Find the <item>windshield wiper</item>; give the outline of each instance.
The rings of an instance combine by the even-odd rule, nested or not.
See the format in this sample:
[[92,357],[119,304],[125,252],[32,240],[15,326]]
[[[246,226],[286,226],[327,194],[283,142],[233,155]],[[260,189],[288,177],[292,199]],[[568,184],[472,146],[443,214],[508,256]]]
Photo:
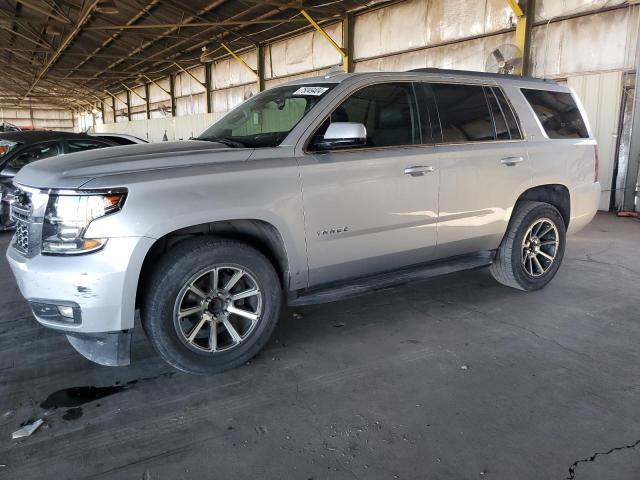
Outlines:
[[242,148],[246,147],[242,142],[229,138],[224,137],[210,136],[200,137],[193,139],[199,140],[215,142],[221,143],[230,147],[237,148]]

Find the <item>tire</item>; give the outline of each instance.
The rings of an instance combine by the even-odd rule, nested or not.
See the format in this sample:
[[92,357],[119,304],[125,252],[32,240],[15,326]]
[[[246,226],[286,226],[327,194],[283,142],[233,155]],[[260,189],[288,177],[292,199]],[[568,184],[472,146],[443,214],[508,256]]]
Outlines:
[[[547,285],[555,276],[564,256],[566,237],[566,229],[563,217],[555,207],[547,203],[531,201],[523,201],[517,203],[506,233],[496,253],[495,259],[490,268],[493,277],[501,284],[524,291],[531,291],[540,289]],[[552,224],[556,228],[541,236]],[[552,262],[546,257],[553,257]],[[537,238],[536,233],[543,239]],[[536,232],[539,224],[541,228]]]
[[[165,361],[178,370],[194,374],[215,374],[244,364],[257,354],[269,339],[278,321],[282,298],[280,281],[272,265],[262,253],[247,244],[238,241],[199,237],[183,241],[169,251],[160,261],[152,273],[146,288],[141,318],[143,327],[153,347]],[[225,289],[237,275],[241,275],[230,288]],[[240,293],[248,296],[234,300]]]

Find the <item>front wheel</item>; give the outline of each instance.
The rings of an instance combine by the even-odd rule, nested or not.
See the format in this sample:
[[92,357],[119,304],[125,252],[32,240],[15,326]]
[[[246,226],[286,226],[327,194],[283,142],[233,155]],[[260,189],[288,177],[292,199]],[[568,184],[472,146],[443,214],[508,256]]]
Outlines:
[[149,339],[162,358],[175,368],[189,373],[200,374],[217,373],[240,365],[251,359],[267,342],[278,320],[281,301],[281,291],[279,279],[271,263],[258,251],[243,242],[205,238],[195,238],[183,242],[168,252],[153,272],[149,283],[142,314],[142,322]]
[[562,261],[565,249],[566,232],[564,220],[558,210],[553,206],[544,202],[524,201],[518,203],[515,209],[506,234],[497,252],[496,257],[490,268],[491,273],[497,281],[507,286],[527,291],[541,289],[554,277]]

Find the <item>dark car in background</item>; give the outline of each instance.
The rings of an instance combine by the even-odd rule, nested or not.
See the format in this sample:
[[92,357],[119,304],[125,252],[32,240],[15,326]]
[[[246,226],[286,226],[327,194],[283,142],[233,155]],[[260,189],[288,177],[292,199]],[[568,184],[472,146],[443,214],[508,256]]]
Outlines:
[[85,134],[80,134],[56,131],[13,131],[0,133],[0,230],[5,230],[14,227],[9,215],[10,207],[14,197],[15,189],[13,185],[13,177],[25,166],[35,161],[65,154],[114,146],[119,144],[111,140],[89,136]]
[[101,138],[112,141],[120,145],[130,145],[137,144],[150,143],[146,140],[132,135],[127,134],[115,133],[88,133],[89,136]]

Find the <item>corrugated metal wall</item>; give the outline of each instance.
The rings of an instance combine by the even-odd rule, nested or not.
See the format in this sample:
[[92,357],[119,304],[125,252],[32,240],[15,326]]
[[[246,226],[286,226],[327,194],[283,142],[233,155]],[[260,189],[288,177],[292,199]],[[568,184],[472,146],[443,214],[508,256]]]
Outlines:
[[[603,151],[601,175],[605,190],[600,208],[608,208],[606,199],[613,182],[615,147],[612,134],[616,134],[622,95],[621,74],[634,69],[635,50],[639,33],[640,5],[629,5],[626,0],[537,0],[532,39],[532,69],[535,76],[567,80],[580,91],[590,113]],[[356,71],[400,71],[421,67],[484,70],[485,59],[497,45],[514,42],[515,17],[506,0],[408,0],[356,16],[354,27],[354,51],[352,55]],[[154,84],[150,86],[151,120],[147,120],[142,99],[132,94],[132,122],[126,122],[125,92],[118,94],[118,124],[113,124],[113,112],[106,113],[106,124],[97,126],[98,131],[127,132],[153,140],[189,138],[199,133],[229,110],[257,91],[254,75],[234,59],[225,59],[213,65],[212,114],[207,114],[204,88],[186,73],[176,76],[177,117],[167,117],[170,103],[165,92]],[[265,46],[265,75],[267,88],[297,78],[324,74],[332,65],[340,64],[341,57],[317,32],[313,31]],[[342,23],[338,22],[325,28],[338,44],[342,44]],[[249,65],[256,67],[256,51],[241,55]],[[204,82],[203,67],[190,72]],[[167,91],[170,83],[166,79],[159,82]],[[144,98],[144,87],[135,90]],[[594,103],[592,95],[603,98]]]
[[[409,0],[357,16],[354,25],[354,57],[356,71],[399,70],[429,66],[447,68],[483,70],[485,59],[494,48],[503,43],[513,43],[515,18],[506,0]],[[626,0],[538,0],[532,42],[533,75],[565,79],[568,75],[615,70],[620,71],[633,69],[640,6],[625,6]],[[341,63],[340,55],[317,32],[313,31],[268,45],[265,49],[265,74],[267,87],[298,77],[324,73],[328,67]],[[215,63],[212,70],[213,86],[212,100],[215,119],[257,91],[254,75],[232,58]],[[206,100],[203,86],[184,72],[176,76],[177,117],[175,125],[194,122],[182,117],[206,115]],[[170,104],[167,93],[152,83],[150,89],[152,120],[146,130],[151,140],[161,140],[166,122],[153,122],[166,116]],[[144,86],[133,90],[139,95],[131,94],[132,120],[147,121],[144,105]],[[119,92],[116,108],[119,122],[126,122],[126,92]],[[339,45],[342,40],[342,23],[338,22],[325,28]],[[106,102],[105,124],[114,123],[110,97]],[[251,51],[241,55],[248,64],[256,67],[256,52]],[[204,83],[204,67],[192,69],[192,75]],[[106,125],[100,128],[105,130],[139,128],[119,123],[117,128]],[[165,90],[169,90],[168,78],[158,82]],[[618,7],[624,7],[593,14],[596,9]],[[592,14],[575,18],[564,17],[586,13]]]
[[567,80],[567,84],[576,91],[582,100],[588,116],[593,131],[599,143],[600,160],[599,177],[602,188],[601,199],[599,205],[600,210],[608,210],[610,205],[618,137],[622,90],[622,72],[616,71],[607,73],[570,76]]
[[58,108],[49,107],[29,108],[10,108],[0,107],[0,123],[7,122],[26,129],[43,129],[69,131],[74,131],[74,126],[73,115],[71,111]]

